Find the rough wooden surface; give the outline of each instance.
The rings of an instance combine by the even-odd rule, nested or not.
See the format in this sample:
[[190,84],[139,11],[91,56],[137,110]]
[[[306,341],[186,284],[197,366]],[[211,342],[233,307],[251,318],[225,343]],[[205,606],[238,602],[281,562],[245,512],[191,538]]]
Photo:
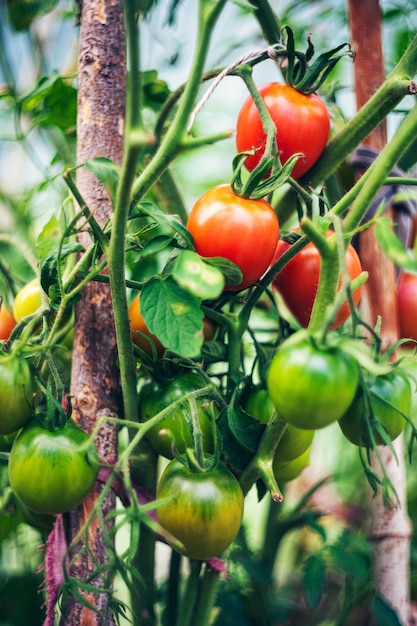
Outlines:
[[[380,453],[391,481],[395,488],[401,505],[390,510],[385,509],[380,493],[371,500],[372,519],[371,530],[371,538],[374,544],[373,570],[376,590],[393,606],[404,626],[409,623],[409,568],[410,524],[407,514],[404,449],[402,435],[394,443],[398,459],[385,447],[380,447]],[[384,80],[384,63],[379,0],[349,0],[348,4],[352,38],[352,46],[357,55],[354,66],[357,110],[362,107]],[[395,267],[381,252],[372,228],[360,235],[359,252],[363,268],[369,272],[369,279],[365,287],[361,307],[363,315],[368,323],[374,326],[380,315],[382,320],[381,337],[385,348],[398,339],[398,318],[395,294]],[[375,129],[363,143],[378,152],[382,150],[388,140],[385,122]],[[375,470],[379,473],[380,469],[374,458]],[[388,206],[387,215],[393,217]]]
[[[122,0],[83,0],[81,20],[78,84],[77,159],[78,164],[97,156],[104,156],[120,163],[122,158],[126,60]],[[91,282],[87,285],[76,308],[71,388],[74,419],[90,433],[101,416],[120,416],[121,399],[118,381],[117,352],[109,285]],[[106,594],[89,594],[85,598],[98,609],[98,614],[71,598],[67,602],[60,625],[110,626],[114,623]],[[99,224],[103,226],[110,216],[112,209],[107,193],[94,176],[83,167],[77,173],[77,187]],[[85,581],[96,566],[105,563],[107,558],[102,529],[96,519],[89,528],[89,544],[98,563],[93,565],[85,553],[74,561],[70,574]],[[68,515],[69,533],[70,539],[75,536],[91,512],[101,488],[98,484],[83,504]],[[101,457],[111,461],[117,455],[117,429],[112,425],[107,425],[101,430],[96,443]],[[112,493],[104,501],[103,515],[114,508],[115,499]],[[83,231],[78,239],[88,246],[89,234]],[[91,581],[100,586],[105,582],[103,578]]]

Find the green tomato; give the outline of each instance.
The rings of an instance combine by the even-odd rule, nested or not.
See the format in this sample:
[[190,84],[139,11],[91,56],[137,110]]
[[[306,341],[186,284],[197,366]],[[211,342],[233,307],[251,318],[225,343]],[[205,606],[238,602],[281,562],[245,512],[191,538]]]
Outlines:
[[366,420],[368,415],[376,444],[380,445],[385,443],[382,437],[372,426],[372,416],[380,421],[388,436],[393,442],[404,430],[406,422],[404,415],[408,417],[411,403],[411,388],[407,375],[398,370],[384,375],[376,376],[369,386],[371,411],[368,410],[363,387],[359,387],[353,403],[339,421],[340,428],[347,439],[356,445],[370,445],[370,438],[366,428]]
[[38,278],[34,278],[23,286],[21,290],[16,295],[13,305],[13,315],[16,321],[19,322],[25,317],[33,314],[41,307],[43,290],[42,289]]
[[156,509],[157,518],[162,527],[168,531],[172,537],[184,545],[181,550],[173,541],[169,544],[183,555],[195,559],[205,560],[221,554],[235,539],[242,522],[244,503],[244,496],[237,479],[223,463],[219,462],[214,468],[203,471],[193,471],[176,459],[168,463],[160,479],[157,489],[157,499],[169,498],[167,502]]
[[[184,403],[176,406],[155,426],[150,429],[146,435],[152,446],[158,454],[170,459],[174,457],[173,451],[174,447],[179,454],[183,454],[188,447],[193,447],[192,428],[192,419],[189,404],[186,400]],[[197,372],[186,372],[164,386],[154,381],[150,380],[144,384],[140,392],[139,407],[139,415],[140,421],[145,422],[176,401],[181,400],[186,394],[203,388],[207,386],[206,380]],[[213,398],[201,396],[196,399],[197,412],[203,440],[203,448],[205,452],[212,452],[214,447],[214,421],[219,413],[219,406],[214,402]]]
[[[275,456],[282,462],[287,462],[297,458],[310,447],[315,434],[314,430],[303,429],[287,424],[276,449]],[[245,399],[243,408],[248,414],[257,420],[262,424],[266,424],[275,411],[275,407],[267,390],[265,389],[253,389]]]
[[0,435],[9,435],[15,432],[29,421],[34,412],[35,400],[35,391],[36,387],[33,372],[27,360],[21,356],[9,355],[11,356],[0,357]]
[[288,482],[298,477],[304,469],[310,465],[310,457],[311,449],[309,446],[302,454],[297,457],[287,461],[281,461],[277,455],[274,456],[273,467],[274,474],[278,483],[279,484]]
[[356,361],[339,347],[333,346],[319,346],[303,331],[292,336],[283,342],[271,361],[267,379],[267,387],[272,400],[281,418],[290,424],[301,429],[321,429],[339,419],[346,411],[354,399],[359,380],[359,371]]
[[70,420],[61,429],[50,431],[43,427],[38,420],[34,419],[20,431],[15,440],[10,455],[8,468],[9,480],[12,490],[20,501],[31,510],[43,514],[56,514],[68,511],[82,502],[94,485],[99,470],[99,459],[96,447],[85,431]]

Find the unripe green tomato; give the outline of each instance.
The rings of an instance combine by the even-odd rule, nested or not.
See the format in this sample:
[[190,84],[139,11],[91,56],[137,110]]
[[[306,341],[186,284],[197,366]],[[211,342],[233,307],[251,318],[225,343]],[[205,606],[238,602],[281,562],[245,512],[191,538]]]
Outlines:
[[[140,390],[139,399],[139,417],[141,421],[146,422],[174,402],[182,399],[186,394],[203,388],[207,386],[206,380],[197,372],[191,371],[179,376],[165,385],[160,384],[152,380],[147,381]],[[193,447],[192,428],[192,420],[189,403],[185,402],[175,407],[156,425],[147,432],[146,436],[157,453],[169,459],[173,458],[173,445],[179,454],[184,454],[187,448]],[[219,413],[219,407],[212,397],[201,396],[196,398],[197,413],[202,435],[204,452],[213,452],[214,446],[214,421]]]
[[[315,432],[314,430],[301,429],[291,425],[288,423],[276,449],[275,456],[279,461],[284,462],[290,461],[300,456],[311,445]],[[267,390],[265,389],[255,389],[249,393],[244,403],[244,409],[248,414],[256,419],[263,424],[266,424],[275,411],[274,405]]]
[[166,467],[160,479],[157,490],[157,499],[167,499],[166,503],[157,507],[156,512],[159,524],[184,546],[180,550],[174,542],[170,542],[173,548],[189,558],[205,560],[219,555],[228,548],[237,535],[242,522],[244,503],[244,496],[237,479],[223,463],[219,462],[214,468],[203,471],[193,471],[175,458]]
[[10,435],[20,429],[23,425],[27,423],[33,414],[35,405],[35,393],[36,387],[33,372],[26,358],[15,355],[0,357],[0,435]]
[[310,465],[310,457],[311,449],[309,446],[300,456],[288,461],[280,461],[279,457],[275,456],[273,464],[273,468],[274,474],[278,483],[279,484],[288,482],[298,477],[304,469]]
[[339,419],[347,410],[354,399],[359,380],[359,369],[356,361],[339,347],[328,345],[318,345],[315,340],[304,331],[299,331],[283,342],[272,359],[268,373],[267,385],[270,396],[281,418],[295,427],[313,430],[323,428]]
[[[411,403],[411,387],[406,374],[400,370],[395,370],[385,375],[376,376],[369,387],[371,408],[374,417],[378,419],[386,431],[389,438],[393,441],[401,434],[405,427],[406,421],[403,414],[408,417]],[[339,421],[339,425],[346,438],[356,445],[370,445],[370,438],[365,426],[366,414],[367,410],[363,388],[359,387],[356,397],[350,407]],[[382,437],[373,429],[376,445],[384,444]],[[372,423],[372,415],[369,416]]]
[[97,477],[99,466],[99,459],[96,447],[88,435],[71,420],[58,430],[52,431],[45,429],[37,419],[33,420],[21,430],[14,441],[9,460],[8,471],[10,486],[17,497],[28,509],[43,514],[56,514],[66,512],[81,503],[91,490]]

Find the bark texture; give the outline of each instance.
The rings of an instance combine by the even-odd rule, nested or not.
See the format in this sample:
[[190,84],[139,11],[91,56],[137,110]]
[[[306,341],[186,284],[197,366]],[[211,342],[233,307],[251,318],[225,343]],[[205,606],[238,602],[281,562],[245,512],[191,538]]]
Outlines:
[[[400,506],[387,511],[379,493],[371,502],[372,515],[371,536],[374,543],[374,578],[376,589],[393,607],[404,625],[409,624],[409,547],[411,531],[407,511],[404,448],[402,435],[393,443],[398,457],[398,462],[387,448],[381,447],[380,452],[392,483],[396,490]],[[369,272],[369,278],[365,286],[361,307],[363,316],[373,327],[380,315],[382,319],[381,335],[385,348],[398,339],[398,319],[395,296],[395,267],[381,251],[372,228],[360,235],[359,252],[363,268]],[[384,68],[381,31],[380,8],[378,0],[349,0],[349,15],[352,38],[352,46],[357,56],[354,64],[356,100],[358,110],[362,107],[384,80]],[[381,151],[387,142],[386,124],[381,124],[367,138],[363,143],[377,151]],[[386,214],[391,215],[389,206]],[[378,465],[374,468],[379,471]]]
[[[105,156],[120,164],[123,152],[123,133],[125,102],[126,55],[122,0],[83,0],[81,19],[78,82],[77,163],[81,164],[92,157]],[[85,288],[76,309],[71,388],[74,420],[90,434],[101,416],[120,417],[121,401],[117,363],[117,349],[109,284],[91,282]],[[67,601],[61,620],[61,626],[107,626],[114,623],[109,606],[109,596],[103,593],[88,593],[85,598],[98,610],[94,612],[71,597]],[[69,573],[84,582],[97,567],[107,562],[106,535],[96,518],[89,528],[88,539],[90,548],[96,561],[95,565],[85,551],[77,556],[84,539],[74,549],[71,555],[75,558]],[[77,173],[77,186],[87,205],[100,225],[104,225],[111,215],[112,207],[106,191],[93,175],[83,167]],[[98,483],[83,504],[68,515],[69,540],[73,539],[90,514],[101,489]],[[101,457],[112,462],[117,456],[117,428],[113,425],[107,425],[101,429],[96,442]],[[104,501],[103,516],[115,507],[115,496],[111,493]],[[107,586],[106,578],[102,576],[90,581],[97,586]],[[87,246],[91,240],[87,231],[80,234],[79,240]]]

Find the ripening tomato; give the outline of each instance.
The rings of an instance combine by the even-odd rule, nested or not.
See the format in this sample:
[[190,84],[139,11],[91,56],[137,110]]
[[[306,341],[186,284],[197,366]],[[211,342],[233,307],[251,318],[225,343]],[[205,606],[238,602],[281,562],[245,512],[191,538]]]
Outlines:
[[132,301],[129,307],[129,317],[132,340],[134,344],[151,357],[155,353],[157,357],[161,357],[165,350],[163,345],[156,335],[152,334],[146,324],[140,310],[140,306],[139,293]]
[[179,550],[182,554],[190,558],[205,560],[220,555],[234,540],[241,526],[244,503],[244,496],[238,481],[228,468],[220,461],[214,468],[201,471],[194,471],[174,458],[165,469],[157,486],[157,500],[167,498],[167,502],[156,508],[158,522],[184,547],[180,550],[172,542],[172,547]]
[[227,287],[227,289],[238,290],[243,289],[255,283],[269,267],[278,243],[279,231],[278,219],[272,207],[263,199],[255,200],[242,197],[234,193],[229,185],[224,184],[213,187],[201,196],[190,211],[187,223],[187,229],[193,235],[196,252],[203,257],[221,257],[229,260],[237,265],[243,274],[243,279],[240,284]]
[[42,303],[42,296],[43,292],[38,278],[34,278],[23,286],[21,290],[16,295],[13,305],[13,315],[16,321],[19,322],[25,317],[34,313],[38,310]]
[[369,384],[370,407],[365,399],[363,387],[359,386],[354,401],[338,422],[341,429],[346,438],[356,445],[370,445],[369,433],[366,428],[366,417],[369,417],[369,425],[372,430],[376,443],[380,445],[384,443],[383,439],[374,427],[373,418],[377,419],[386,432],[387,436],[393,441],[399,436],[404,429],[406,422],[404,415],[408,417],[410,411],[412,396],[410,383],[406,371],[399,369],[386,374],[377,376]]
[[402,272],[398,279],[396,290],[397,307],[398,311],[400,337],[405,339],[409,338],[417,341],[417,274]]
[[0,340],[8,340],[12,331],[16,325],[16,321],[13,315],[3,300],[0,307]]
[[[289,85],[273,82],[262,86],[259,90],[277,130],[276,140],[282,165],[295,153],[302,153],[305,157],[298,160],[292,172],[292,177],[297,178],[306,173],[317,160],[323,151],[328,141],[330,129],[330,118],[326,105],[316,94],[306,95],[299,92]],[[250,95],[241,108],[237,118],[236,137],[237,152],[244,152],[255,150],[255,154],[248,157],[245,161],[245,165],[249,171],[253,170],[259,162],[264,152],[266,141],[266,136],[258,110]]]
[[43,427],[38,420],[34,419],[19,432],[13,444],[8,465],[9,480],[12,490],[20,501],[32,511],[43,514],[56,514],[68,511],[82,502],[94,485],[99,470],[99,459],[96,447],[88,435],[71,420],[58,430],[51,431]]
[[[319,283],[321,259],[317,248],[310,242],[292,258],[274,278],[271,285],[280,293],[289,310],[302,327],[308,327]],[[346,250],[345,259],[347,270],[351,279],[356,278],[362,271],[361,262],[353,246],[349,244]],[[331,327],[336,328],[343,324],[350,316],[349,302],[344,301],[339,309]],[[292,245],[280,239],[274,257],[274,263]],[[352,295],[354,304],[358,305],[361,295],[361,287],[357,287]],[[334,231],[328,230],[325,236],[330,237]]]
[[280,346],[272,359],[267,378],[268,391],[280,417],[297,428],[314,430],[322,428],[339,419],[347,410],[354,399],[359,382],[359,369],[356,361],[339,347],[328,345],[317,345],[314,339],[303,331],[299,331],[284,341]]
[[29,421],[33,414],[36,401],[35,392],[36,388],[34,375],[31,367],[26,358],[16,355],[8,355],[0,358],[0,435],[10,435],[18,430]]

